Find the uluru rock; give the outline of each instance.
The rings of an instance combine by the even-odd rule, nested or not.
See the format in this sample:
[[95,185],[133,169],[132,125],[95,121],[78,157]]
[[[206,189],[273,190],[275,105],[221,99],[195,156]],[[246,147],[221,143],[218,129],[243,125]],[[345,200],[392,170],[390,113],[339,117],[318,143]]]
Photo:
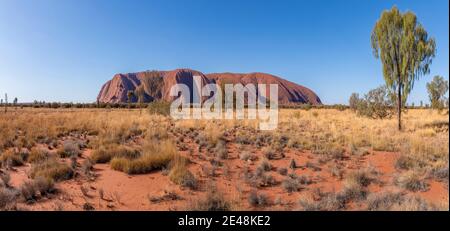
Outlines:
[[[135,95],[141,95],[141,102],[150,102],[156,100],[161,100],[170,101],[174,98],[169,95],[170,88],[175,84],[184,82],[192,91],[193,81],[193,76],[200,76],[203,85],[210,83],[216,83],[220,85],[226,83],[240,83],[244,85],[249,84],[278,84],[279,105],[284,105],[298,103],[303,104],[308,103],[312,105],[318,105],[322,104],[320,98],[311,90],[305,87],[283,79],[273,75],[258,72],[245,74],[239,73],[218,73],[204,74],[198,71],[187,69],[178,69],[170,71],[148,71],[133,73],[121,74],[117,74],[110,80],[105,83],[102,87],[97,98],[98,101],[104,103],[124,103],[128,101],[128,92],[131,91],[135,92]],[[138,101],[138,97],[132,97],[133,103]]]

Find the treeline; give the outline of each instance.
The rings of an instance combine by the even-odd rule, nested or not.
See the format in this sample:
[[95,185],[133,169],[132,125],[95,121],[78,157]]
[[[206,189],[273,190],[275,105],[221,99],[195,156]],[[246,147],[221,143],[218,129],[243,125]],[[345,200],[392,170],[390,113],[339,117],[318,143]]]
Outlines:
[[[26,107],[33,108],[55,108],[53,109],[62,108],[125,108],[134,109],[147,108],[153,103],[72,103],[50,102],[39,102],[37,103],[19,103],[15,104],[9,102],[7,106],[11,108],[18,107],[22,108]],[[321,105],[317,105],[297,103],[290,104],[284,105],[279,105],[279,108],[286,109],[298,109],[302,110],[321,109],[335,109],[341,111],[352,108],[351,106],[342,104]],[[428,109],[432,107],[429,104],[417,105],[412,104],[404,107],[407,109]],[[392,105],[388,106],[393,108]]]
[[132,109],[145,108],[149,105],[147,104],[133,103],[75,103],[47,102],[36,102],[32,103],[23,103],[17,104],[17,106],[22,107],[43,108],[55,108],[53,109],[62,108],[130,108]]

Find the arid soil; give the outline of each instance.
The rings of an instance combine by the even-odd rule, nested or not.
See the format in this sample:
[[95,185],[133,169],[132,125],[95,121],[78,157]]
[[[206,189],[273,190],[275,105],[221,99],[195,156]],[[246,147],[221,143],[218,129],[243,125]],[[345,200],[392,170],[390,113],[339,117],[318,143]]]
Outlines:
[[[395,120],[377,121],[358,118],[350,111],[324,110],[285,110],[281,112],[279,128],[272,132],[259,132],[251,121],[173,121],[166,117],[141,113],[137,110],[119,110],[85,111],[79,110],[53,111],[49,109],[25,109],[14,112],[17,121],[33,115],[45,120],[54,120],[40,126],[63,126],[54,137],[47,129],[43,134],[48,134],[51,141],[39,139],[29,145],[19,145],[24,149],[37,148],[48,151],[48,156],[56,156],[60,163],[73,166],[74,174],[70,179],[55,180],[53,192],[35,196],[31,201],[20,196],[23,183],[34,180],[30,173],[36,162],[24,161],[16,166],[4,163],[0,171],[11,176],[7,188],[16,193],[13,205],[9,204],[5,209],[30,210],[205,210],[209,209],[250,210],[448,210],[449,199],[448,184],[448,115],[417,110],[410,111],[405,118],[405,132],[395,132]],[[116,144],[136,149],[143,153],[149,142],[172,140],[178,154],[187,160],[186,167],[195,179],[192,183],[175,183],[172,177],[172,163],[141,174],[128,173],[111,169],[112,162],[94,163],[91,169],[85,170],[85,161],[97,158],[93,153],[104,145],[108,133],[123,137]],[[80,153],[74,157],[64,157],[57,153],[69,141],[79,144]],[[26,133],[21,125],[17,127],[17,134]],[[7,121],[13,118],[2,115],[0,120]],[[125,133],[129,130],[134,130],[128,135],[119,135],[118,131]],[[425,113],[430,113],[427,119],[421,119]],[[20,147],[7,147],[3,151],[15,149]],[[428,124],[443,123],[443,127]],[[74,123],[72,128],[65,123]]]

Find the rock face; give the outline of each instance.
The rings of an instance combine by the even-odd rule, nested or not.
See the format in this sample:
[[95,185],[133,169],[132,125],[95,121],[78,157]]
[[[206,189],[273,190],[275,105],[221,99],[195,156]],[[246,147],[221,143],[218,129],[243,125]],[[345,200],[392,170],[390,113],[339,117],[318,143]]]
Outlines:
[[171,86],[178,83],[185,83],[192,91],[193,81],[193,76],[201,76],[202,85],[210,83],[216,83],[220,85],[227,83],[257,84],[261,83],[268,84],[278,84],[279,105],[284,105],[296,103],[309,103],[313,105],[317,105],[322,104],[320,99],[314,92],[307,88],[289,81],[283,79],[273,75],[258,72],[245,74],[235,73],[220,73],[204,74],[198,71],[187,69],[178,69],[170,71],[151,71],[123,74],[117,74],[110,80],[105,83],[102,87],[97,98],[98,101],[104,103],[123,103],[128,102],[128,92],[131,91],[135,93],[132,98],[132,102],[138,102],[138,94],[143,102],[149,102],[161,99],[167,101],[174,100],[169,94]]

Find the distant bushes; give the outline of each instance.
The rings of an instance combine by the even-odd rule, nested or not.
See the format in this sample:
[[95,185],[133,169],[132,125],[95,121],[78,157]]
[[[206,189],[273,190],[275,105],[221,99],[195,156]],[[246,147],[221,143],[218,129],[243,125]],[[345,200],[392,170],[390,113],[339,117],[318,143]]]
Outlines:
[[170,102],[160,101],[156,101],[149,103],[147,108],[150,114],[157,114],[165,116],[168,116],[170,113]]
[[71,103],[51,102],[36,101],[33,103],[21,103],[20,106],[22,107],[43,108],[54,108],[52,109],[65,108],[67,109],[72,108],[133,108],[131,109],[140,108],[146,108],[148,104],[133,103],[129,104],[125,103],[104,103],[100,102],[96,103],[75,103],[69,102]]
[[389,92],[389,91],[384,85],[375,89],[371,90],[361,98],[360,98],[358,94],[354,93],[350,96],[349,103],[351,109],[357,112],[358,115],[375,119],[382,119],[391,117],[393,114],[393,108],[394,104],[393,97]]

